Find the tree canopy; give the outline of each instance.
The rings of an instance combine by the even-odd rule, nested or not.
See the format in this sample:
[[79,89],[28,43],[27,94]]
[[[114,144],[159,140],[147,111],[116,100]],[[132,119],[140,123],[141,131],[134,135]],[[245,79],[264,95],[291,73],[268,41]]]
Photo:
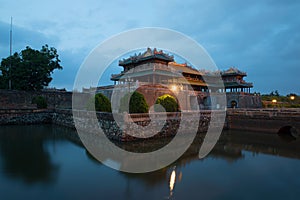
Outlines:
[[280,96],[278,90],[274,90],[276,91],[272,91],[270,94],[270,96]]
[[52,79],[51,75],[55,69],[62,69],[57,51],[54,47],[49,47],[46,45],[42,46],[41,50],[37,50],[27,47],[19,53],[15,53],[11,56],[2,59],[0,69],[0,87],[3,89],[8,89],[9,85],[9,80],[11,80],[11,88],[19,90],[41,90],[50,83]]
[[143,95],[143,94],[140,93],[136,91],[132,93],[128,93],[120,99],[120,105],[119,112],[126,112],[124,111],[131,113],[147,113],[149,109],[149,107]]
[[159,104],[164,107],[166,112],[175,112],[179,111],[179,106],[176,99],[172,96],[168,94],[166,94],[161,96],[156,100],[156,104]]
[[98,93],[88,101],[87,105],[87,109],[89,110],[93,110],[101,112],[112,112],[111,108],[111,104],[109,99],[107,97],[100,93]]

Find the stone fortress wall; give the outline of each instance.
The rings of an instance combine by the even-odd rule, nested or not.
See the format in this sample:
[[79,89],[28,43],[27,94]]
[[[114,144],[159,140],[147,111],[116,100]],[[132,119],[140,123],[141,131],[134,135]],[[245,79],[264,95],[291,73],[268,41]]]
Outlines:
[[35,109],[37,108],[36,104],[32,103],[33,98],[37,96],[42,96],[46,99],[48,106],[49,109],[58,108],[72,108],[72,92],[60,91],[28,91],[6,90],[0,90],[0,109]]
[[[73,115],[71,107],[72,97],[72,93],[68,92],[30,92],[0,91],[0,125],[51,123],[73,128],[75,129]],[[291,130],[296,134],[300,133],[300,109],[228,109],[226,119],[224,124],[219,124],[225,128],[234,130],[257,131],[268,133],[276,133],[283,128]],[[160,120],[155,121],[158,126],[163,126],[157,137],[166,137],[176,134],[176,128],[181,123],[185,126],[184,128],[188,131],[190,127],[195,127],[199,122],[199,128],[198,132],[205,132],[209,125],[211,116],[209,111],[202,111],[200,118],[192,112],[186,112],[190,115],[187,121],[180,121],[180,115],[185,113],[169,113],[166,122],[162,125]],[[106,113],[96,112],[99,125],[105,133],[109,139],[121,141],[130,141],[135,140],[118,127],[111,113]],[[149,114],[131,114],[132,121],[126,121],[126,126],[134,132],[139,133],[140,129],[132,130],[133,124],[146,125],[149,121]],[[32,104],[32,98],[39,95],[43,96],[47,99],[48,105],[48,109],[36,109],[36,105]],[[80,128],[85,129],[92,129],[89,117],[87,117],[83,122]],[[82,109],[76,112],[82,112],[83,116],[89,116],[92,112],[83,110],[86,106],[82,103]],[[81,94],[86,98],[91,94]],[[157,119],[160,119],[158,113]]]

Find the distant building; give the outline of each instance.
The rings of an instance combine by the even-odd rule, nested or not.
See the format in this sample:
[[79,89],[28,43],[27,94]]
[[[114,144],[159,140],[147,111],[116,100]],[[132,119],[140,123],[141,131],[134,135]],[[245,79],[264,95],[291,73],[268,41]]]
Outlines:
[[[227,103],[227,107],[248,108],[261,107],[261,101],[260,97],[250,93],[253,83],[249,83],[244,80],[246,73],[242,72],[235,68],[231,68],[222,72],[218,71],[214,72],[210,72],[198,70],[186,64],[182,64],[176,63],[173,56],[157,50],[148,48],[144,53],[136,54],[125,59],[119,61],[119,65],[123,67],[123,70],[118,74],[112,74],[111,79],[114,83],[114,86],[109,86],[86,89],[84,89],[84,92],[91,92],[102,93],[111,99],[112,90],[118,90],[122,97],[122,91],[126,92],[136,90],[144,95],[149,105],[153,105],[158,97],[165,94],[169,94],[178,97],[183,104],[180,105],[182,110],[193,110],[200,105],[200,109],[210,109],[212,99],[210,99],[211,93],[226,93]],[[220,88],[220,86],[214,83],[221,77],[224,84],[224,88]]]
[[261,97],[256,94],[257,93],[253,94],[251,92],[251,88],[253,87],[253,83],[246,82],[244,79],[247,75],[245,72],[241,72],[241,71],[235,68],[231,67],[231,68],[222,72],[221,73],[222,78],[224,83],[225,90],[227,98],[227,107],[236,108],[258,108],[262,107],[262,104]]

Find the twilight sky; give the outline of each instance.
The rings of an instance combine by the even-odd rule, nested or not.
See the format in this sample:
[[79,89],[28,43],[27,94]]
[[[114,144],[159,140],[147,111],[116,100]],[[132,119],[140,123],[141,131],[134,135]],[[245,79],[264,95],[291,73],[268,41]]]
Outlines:
[[[10,17],[13,16],[13,52],[19,51],[27,46],[38,49],[45,44],[56,48],[61,59],[62,71],[55,71],[51,85],[52,87],[72,89],[77,71],[87,55],[100,43],[114,35],[133,28],[154,27],[168,28],[182,33],[194,39],[206,49],[221,71],[233,66],[248,73],[247,81],[254,83],[254,91],[269,93],[273,90],[278,90],[281,95],[293,92],[300,94],[300,19],[299,15],[300,7],[300,0],[254,0],[250,1],[230,0],[188,0],[184,1],[174,0],[170,1],[154,0],[149,1],[93,0],[80,1],[76,0],[53,0],[49,1],[21,0],[0,0],[0,58],[8,57],[9,53],[9,43]],[[122,68],[115,68],[114,73],[118,73]]]

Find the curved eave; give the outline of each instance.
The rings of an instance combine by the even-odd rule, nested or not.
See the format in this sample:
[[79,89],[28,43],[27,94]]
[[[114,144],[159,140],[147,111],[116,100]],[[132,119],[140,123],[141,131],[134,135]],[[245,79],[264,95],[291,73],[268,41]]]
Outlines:
[[187,82],[191,85],[194,86],[192,85],[198,86],[202,86],[206,87],[207,85],[205,82],[197,81],[188,80]]
[[136,59],[133,58],[132,60],[131,58],[124,60],[120,60],[119,63],[120,66],[126,66],[124,65],[134,64],[148,60],[156,60],[154,59],[161,60],[166,62],[170,62],[174,61],[174,59],[170,57],[171,58],[164,56],[163,56],[159,54],[157,54],[149,56]]
[[252,88],[253,86],[253,84],[251,83],[243,83],[231,82],[227,83],[225,82],[224,84],[225,88]]
[[248,75],[245,73],[221,73],[222,78],[223,77],[230,76],[243,76],[244,77]]
[[111,78],[112,81],[117,81],[121,79],[124,74],[115,74],[117,75],[112,75]]
[[116,81],[117,81],[121,79],[131,78],[138,77],[147,76],[158,75],[163,76],[167,76],[171,78],[175,78],[182,77],[182,75],[181,74],[168,71],[164,70],[158,70],[154,71],[150,70],[146,70],[144,71],[136,72],[132,73],[118,74],[111,77],[111,80]]

